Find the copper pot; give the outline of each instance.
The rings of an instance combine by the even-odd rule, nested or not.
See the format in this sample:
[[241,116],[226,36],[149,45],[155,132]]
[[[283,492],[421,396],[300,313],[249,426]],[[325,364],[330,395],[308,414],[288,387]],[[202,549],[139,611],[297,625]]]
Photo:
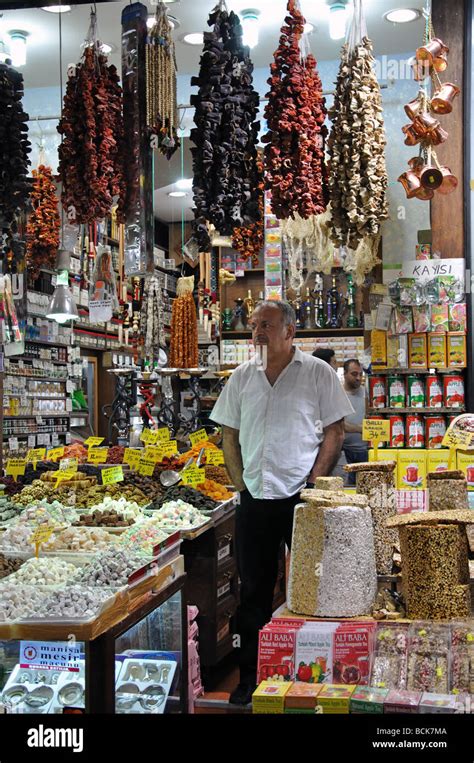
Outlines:
[[404,106],[404,109],[409,119],[414,120],[420,113],[422,109],[423,104],[420,98],[416,98]]
[[431,200],[434,196],[434,191],[432,190],[427,189],[421,186],[419,190],[416,192],[415,197],[420,200],[425,200],[423,201]]
[[447,69],[448,63],[446,53],[443,53],[434,59],[433,64],[434,69],[438,72],[443,72]]
[[437,38],[432,38],[430,41],[416,50],[416,59],[418,62],[423,61],[427,61],[430,65],[434,65],[434,60],[444,55],[444,56],[449,52],[449,48],[445,45],[441,39]]
[[441,171],[435,166],[425,166],[420,173],[419,177],[420,177],[421,186],[426,189],[434,191],[440,187],[443,181],[443,175]]
[[458,184],[458,179],[454,176],[449,168],[445,166],[441,166],[441,172],[443,179],[438,191],[443,194],[446,195],[452,192],[457,188]]
[[421,169],[424,167],[424,161],[422,157],[418,156],[411,158],[408,162],[409,167],[416,173],[419,174]]
[[402,127],[402,130],[405,135],[405,142],[404,140],[405,145],[413,146],[420,142],[420,138],[417,134],[412,124]]
[[449,133],[441,127],[439,127],[435,130],[429,134],[429,140],[432,145],[438,145],[445,142],[449,136]]
[[439,120],[436,119],[427,113],[422,113],[417,116],[413,122],[413,126],[417,134],[423,139],[427,134],[432,132],[439,128],[440,124]]
[[417,194],[421,187],[420,179],[416,173],[412,170],[408,170],[399,176],[398,180],[403,186],[405,190],[408,199],[414,198]]
[[435,92],[430,104],[431,109],[437,114],[449,114],[452,110],[452,106],[454,99],[460,92],[460,88],[451,83],[444,83],[439,90]]
[[427,78],[430,74],[431,67],[427,61],[421,62],[416,61],[412,64],[413,68],[413,72],[415,81],[422,81]]

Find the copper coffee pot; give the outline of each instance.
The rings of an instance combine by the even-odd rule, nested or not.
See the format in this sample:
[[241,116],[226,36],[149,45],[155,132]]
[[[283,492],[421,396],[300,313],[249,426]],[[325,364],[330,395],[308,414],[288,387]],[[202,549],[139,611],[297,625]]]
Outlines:
[[412,170],[408,170],[399,176],[398,180],[403,186],[405,190],[408,199],[415,198],[417,194],[421,188],[420,180],[416,172]]
[[422,200],[427,201],[432,199],[434,196],[434,191],[432,190],[427,189],[421,186],[420,188],[414,196],[420,200]]
[[[449,114],[452,110],[452,106],[454,99],[460,92],[460,88],[451,83],[444,83],[435,93],[431,101],[430,106],[431,110],[437,114]],[[406,112],[407,107],[405,107]]]
[[421,184],[421,186],[425,189],[433,191],[439,188],[443,181],[443,175],[441,171],[435,166],[425,166],[421,171],[419,175]]
[[443,179],[441,184],[438,189],[440,193],[446,195],[452,192],[457,188],[458,184],[458,179],[452,173],[450,169],[446,166],[442,166],[440,169]]
[[435,61],[443,56],[446,61],[446,56],[450,49],[445,45],[441,39],[435,37],[425,44],[416,50],[416,61],[421,62],[426,61],[431,66],[436,66]]

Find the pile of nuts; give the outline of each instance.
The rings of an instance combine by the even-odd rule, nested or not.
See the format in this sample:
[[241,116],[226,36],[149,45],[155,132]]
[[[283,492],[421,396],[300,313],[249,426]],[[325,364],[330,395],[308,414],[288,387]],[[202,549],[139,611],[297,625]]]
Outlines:
[[15,558],[11,557],[6,557],[2,554],[0,554],[0,579],[8,576],[15,572],[21,567],[24,562],[22,559]]
[[205,465],[205,476],[207,480],[211,480],[220,484],[225,485],[232,485],[231,480],[226,468],[223,466],[209,466]]
[[108,549],[96,557],[78,573],[76,580],[82,584],[92,586],[104,586],[119,587],[127,584],[129,576],[138,569],[142,567],[150,561],[150,557],[141,551],[133,551],[129,548],[117,547]]
[[192,488],[185,486],[175,486],[167,489],[161,496],[157,498],[149,508],[155,510],[159,510],[166,502],[180,500],[193,505],[196,508],[202,510],[212,510],[216,508],[217,503],[200,492]]
[[150,501],[154,501],[158,496],[162,495],[164,489],[159,480],[139,474],[136,472],[131,471],[124,474],[124,482],[121,484],[131,485],[139,489],[147,496],[148,496]]
[[120,464],[123,462],[123,458],[125,449],[123,446],[116,445],[116,446],[109,447],[107,457],[107,464]]
[[15,496],[15,503],[20,506],[27,506],[33,503],[46,499],[50,499],[54,500],[58,496],[53,484],[48,484],[39,480],[34,480],[31,485],[27,486],[22,489],[20,494]]

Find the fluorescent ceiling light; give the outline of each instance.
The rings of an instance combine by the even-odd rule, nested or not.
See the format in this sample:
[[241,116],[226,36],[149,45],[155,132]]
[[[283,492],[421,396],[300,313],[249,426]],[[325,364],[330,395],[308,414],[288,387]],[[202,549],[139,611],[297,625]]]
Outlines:
[[243,43],[252,49],[257,46],[259,41],[259,21],[260,11],[256,9],[247,9],[240,12],[241,23],[243,31]]
[[26,65],[27,39],[29,33],[23,30],[11,30],[7,33],[10,39],[10,55],[13,67],[20,67]]
[[52,5],[50,6],[45,6],[41,8],[44,11],[52,13],[66,13],[71,11],[72,7],[69,5]]
[[420,18],[421,12],[417,9],[403,8],[396,9],[386,12],[383,17],[386,21],[399,24],[408,23]]
[[180,178],[175,184],[177,189],[180,190],[191,190],[192,188],[193,182],[192,178]]
[[183,40],[186,44],[193,45],[198,45],[203,46],[203,32],[198,32],[196,33],[191,33],[184,35]]
[[168,196],[174,198],[182,198],[187,196],[186,192],[184,191],[174,191],[168,193]]
[[304,33],[308,34],[313,32],[314,30],[314,25],[309,22],[306,22],[304,26]]
[[329,8],[330,12],[329,21],[329,29],[330,39],[337,40],[344,38],[346,33],[346,27],[348,16],[348,12],[345,3],[339,2],[333,2]]

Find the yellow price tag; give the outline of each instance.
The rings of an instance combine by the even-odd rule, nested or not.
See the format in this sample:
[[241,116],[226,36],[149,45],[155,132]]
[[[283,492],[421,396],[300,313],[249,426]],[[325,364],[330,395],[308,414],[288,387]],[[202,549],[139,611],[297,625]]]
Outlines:
[[25,474],[27,459],[8,459],[6,467],[6,474],[12,476],[16,482],[18,476]]
[[213,466],[218,466],[224,464],[224,453],[220,450],[213,450],[209,449],[206,453],[206,465]]
[[64,452],[65,448],[63,447],[60,447],[49,450],[46,457],[49,460],[56,461],[64,456]]
[[69,481],[74,478],[78,470],[58,470],[55,475],[56,482],[55,487],[56,489],[61,482]]
[[154,440],[154,435],[153,430],[148,429],[150,428],[145,428],[142,432],[139,439],[146,444],[147,443],[148,443],[152,444]]
[[38,448],[36,449],[30,449],[27,454],[27,462],[32,462],[34,470],[36,471],[36,467],[37,461],[40,461],[44,459],[46,455],[46,448]]
[[209,440],[208,435],[204,429],[201,429],[189,435],[192,446],[193,445]]
[[161,448],[162,450],[162,457],[169,457],[173,455],[178,454],[178,448],[176,440],[170,440],[167,442],[162,444]]
[[205,474],[204,469],[195,466],[191,466],[185,470],[181,473],[182,483],[189,486],[194,487],[201,484],[205,481]]
[[132,470],[136,470],[138,467],[142,453],[142,451],[138,449],[125,448],[123,459],[123,463],[129,465]]
[[123,472],[123,467],[120,465],[111,467],[102,470],[102,484],[104,485],[116,483],[123,481],[124,477]]
[[66,470],[74,472],[78,472],[78,464],[79,466],[78,458],[64,458],[60,461],[59,468],[60,471]]
[[163,428],[156,430],[151,430],[147,429],[142,433],[145,439],[141,438],[147,444],[157,444],[167,442],[170,438],[170,433],[168,429]]
[[161,428],[157,430],[158,437],[158,441],[160,441],[165,442],[170,440],[170,432],[168,428]]
[[378,420],[364,419],[362,427],[362,440],[367,441],[372,441],[372,445],[374,450],[374,460],[378,461],[378,449],[380,442],[390,440],[390,421],[386,420]]
[[162,460],[162,451],[161,447],[157,446],[146,446],[144,454],[145,458],[152,460],[156,463]]
[[55,526],[47,525],[39,525],[30,537],[29,542],[33,545],[35,545],[35,556],[38,557],[39,553],[40,546],[44,543],[46,543],[54,532],[56,528]]
[[443,438],[442,445],[445,447],[464,450],[465,449],[470,449],[474,443],[474,434],[472,433],[461,431],[455,428],[447,431]]
[[88,452],[88,463],[93,464],[105,463],[107,460],[108,452],[108,448],[90,448]]
[[100,445],[101,445],[105,438],[103,437],[99,437],[91,436],[86,441],[85,439],[84,444],[90,447],[96,447]]
[[152,459],[146,457],[145,455],[140,458],[138,470],[141,475],[146,476],[153,476],[154,471],[156,462]]

